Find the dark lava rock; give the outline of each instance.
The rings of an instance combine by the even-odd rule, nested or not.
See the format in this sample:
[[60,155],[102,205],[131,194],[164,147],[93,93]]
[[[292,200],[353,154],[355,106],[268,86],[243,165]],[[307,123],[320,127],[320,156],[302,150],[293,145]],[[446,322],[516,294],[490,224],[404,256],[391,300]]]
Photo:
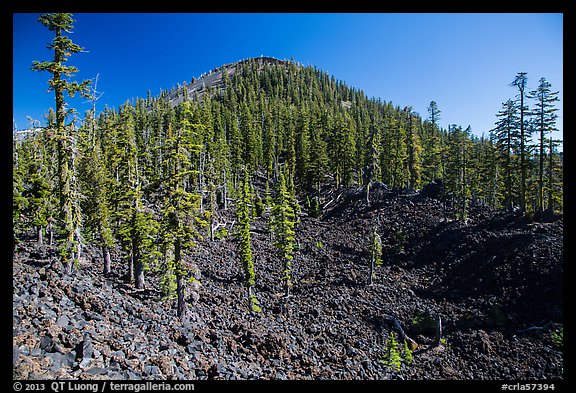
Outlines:
[[94,375],[103,375],[108,374],[108,370],[106,368],[98,367],[92,367],[86,371],[87,374]]

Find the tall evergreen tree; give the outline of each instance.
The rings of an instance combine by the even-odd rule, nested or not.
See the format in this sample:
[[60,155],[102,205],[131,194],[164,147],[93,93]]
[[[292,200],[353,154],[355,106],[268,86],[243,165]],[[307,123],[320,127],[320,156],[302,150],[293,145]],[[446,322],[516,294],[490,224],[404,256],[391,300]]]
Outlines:
[[519,101],[520,119],[519,123],[520,131],[520,149],[519,153],[520,159],[520,185],[519,202],[521,211],[525,211],[526,205],[526,182],[527,174],[526,176],[527,167],[526,158],[528,154],[527,151],[527,142],[530,137],[528,130],[525,123],[524,116],[528,111],[528,107],[524,105],[525,91],[527,81],[526,72],[519,72],[515,78],[511,85],[517,87],[519,91]]
[[75,239],[79,223],[79,212],[77,208],[76,191],[72,188],[73,170],[72,166],[75,138],[72,134],[72,128],[66,126],[65,121],[70,111],[67,107],[64,97],[65,92],[72,98],[77,92],[86,93],[90,81],[77,82],[68,80],[79,70],[73,66],[65,65],[70,55],[81,52],[83,48],[73,42],[65,33],[71,33],[74,20],[70,13],[54,13],[50,14],[42,14],[37,20],[55,34],[54,38],[47,48],[54,51],[54,61],[34,61],[30,69],[36,71],[46,71],[53,75],[48,82],[49,90],[54,90],[56,113],[55,136],[58,148],[58,170],[59,222],[63,237],[61,241],[61,254],[67,273],[71,272],[73,260],[75,260],[74,247],[79,239]]
[[285,179],[284,173],[281,170],[277,186],[277,196],[272,211],[271,230],[275,234],[276,240],[274,244],[278,250],[280,258],[283,263],[282,280],[284,284],[284,292],[285,298],[289,296],[293,281],[292,278],[292,262],[294,258],[295,234],[294,227],[296,223],[294,209],[292,205],[293,197],[289,194]]
[[514,187],[515,171],[517,167],[516,160],[516,154],[518,143],[520,137],[517,126],[518,122],[518,114],[517,107],[511,99],[502,104],[502,109],[496,116],[500,119],[496,122],[496,126],[492,131],[502,162],[502,166],[505,173],[504,188],[504,199],[503,204],[508,210],[512,209],[515,199]]
[[[539,135],[538,171],[538,185],[537,206],[538,210],[543,210],[544,206],[544,166],[546,159],[545,153],[546,139],[546,133],[550,133],[557,130],[555,126],[558,108],[554,108],[554,103],[559,101],[558,96],[559,92],[552,92],[551,85],[545,78],[540,78],[537,89],[529,93],[528,97],[536,101],[534,110],[531,113],[533,117],[533,122]],[[548,154],[552,154],[551,149]]]
[[251,192],[249,182],[248,171],[245,169],[243,180],[242,187],[237,205],[237,213],[239,225],[238,234],[239,241],[238,246],[238,250],[241,262],[244,269],[244,284],[247,289],[249,307],[252,312],[260,312],[261,310],[256,296],[253,291],[254,286],[256,282],[256,276],[254,270],[254,265],[251,248],[250,232],[251,214]]
[[181,117],[174,131],[169,125],[164,146],[167,169],[167,176],[163,182],[163,219],[162,238],[166,245],[165,250],[171,249],[171,257],[164,259],[169,262],[164,271],[173,273],[176,281],[177,299],[177,315],[181,320],[185,320],[188,310],[186,296],[186,281],[191,273],[184,262],[184,254],[194,246],[194,240],[200,236],[197,226],[205,224],[199,215],[199,205],[200,195],[187,190],[184,186],[185,182],[189,175],[196,172],[190,159],[190,152],[200,152],[202,147],[195,135],[197,129],[201,128],[201,125],[191,123],[192,115],[191,105],[189,101],[181,103]]
[[420,159],[422,147],[420,142],[420,138],[418,134],[416,120],[411,107],[406,107],[404,111],[407,118],[406,133],[407,159],[407,164],[409,176],[408,189],[411,191],[419,187],[421,175],[421,159]]

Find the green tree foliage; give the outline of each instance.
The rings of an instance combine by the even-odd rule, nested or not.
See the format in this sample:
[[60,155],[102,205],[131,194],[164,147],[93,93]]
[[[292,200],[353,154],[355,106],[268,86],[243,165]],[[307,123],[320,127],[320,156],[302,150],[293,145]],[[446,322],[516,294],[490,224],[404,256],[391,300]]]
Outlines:
[[194,239],[200,238],[199,227],[205,226],[206,222],[202,220],[199,213],[200,207],[200,195],[186,189],[184,185],[190,174],[197,174],[197,171],[193,169],[191,157],[201,151],[202,145],[198,143],[198,135],[197,130],[202,129],[201,125],[192,123],[192,111],[190,102],[184,101],[179,108],[180,115],[177,126],[173,131],[169,124],[162,149],[165,161],[166,175],[162,182],[161,191],[163,202],[161,236],[165,253],[163,270],[170,276],[174,276],[176,281],[177,301],[177,315],[183,321],[186,317],[188,308],[186,298],[186,281],[193,277],[184,260],[184,254],[194,246]]
[[513,101],[509,99],[502,106],[502,110],[496,115],[499,119],[496,124],[496,126],[492,131],[492,136],[496,144],[503,171],[504,183],[503,204],[507,209],[511,210],[517,198],[517,194],[515,185],[516,181],[516,174],[518,166],[517,160],[518,142],[520,136],[517,129],[518,119],[518,113],[517,108]]
[[470,189],[471,185],[470,178],[472,171],[470,167],[471,146],[470,133],[470,126],[465,131],[459,126],[451,125],[448,141],[448,159],[445,180],[447,185],[452,191],[453,200],[456,210],[456,217],[461,220],[467,220],[468,205],[470,198]]
[[284,296],[288,297],[293,284],[292,277],[292,262],[294,258],[295,234],[294,227],[296,223],[296,218],[292,202],[293,198],[288,191],[284,174],[280,171],[277,187],[277,196],[272,209],[272,219],[270,225],[273,233],[275,234],[276,240],[274,244],[278,250],[279,256],[283,263],[282,280],[284,284]]
[[407,118],[406,135],[407,159],[407,164],[409,176],[408,189],[411,191],[420,187],[421,171],[421,153],[422,149],[416,121],[411,107],[405,108],[405,113]]
[[36,71],[48,71],[53,77],[48,81],[49,89],[55,92],[56,121],[54,137],[57,141],[58,165],[59,224],[62,233],[61,246],[61,255],[67,271],[71,273],[72,263],[75,259],[74,254],[74,247],[79,239],[76,239],[81,218],[78,206],[77,191],[73,187],[75,138],[70,127],[65,125],[65,119],[71,111],[67,106],[64,97],[65,92],[71,97],[77,92],[86,93],[89,81],[78,82],[69,80],[79,70],[73,66],[65,65],[70,55],[80,52],[84,49],[74,43],[65,33],[71,33],[74,20],[70,13],[54,13],[50,14],[42,14],[38,21],[54,33],[54,38],[47,48],[54,51],[54,61],[34,61],[30,69]]
[[112,191],[113,181],[106,167],[104,155],[102,151],[101,136],[97,132],[95,104],[97,99],[96,94],[97,78],[91,95],[93,102],[93,109],[87,113],[83,126],[80,130],[80,138],[79,177],[81,193],[84,197],[81,203],[81,207],[84,214],[84,223],[85,237],[101,248],[104,274],[111,274],[111,260],[110,251],[116,245],[111,224],[111,201],[109,197]]
[[[545,169],[546,155],[545,150],[547,146],[546,134],[557,130],[555,125],[557,117],[558,108],[554,107],[554,103],[559,101],[558,96],[559,92],[553,92],[550,83],[544,78],[540,78],[537,89],[529,93],[528,97],[536,101],[534,109],[531,113],[534,126],[539,135],[538,152],[538,176],[537,207],[538,210],[543,210],[544,206],[545,174]],[[554,188],[550,181],[548,181],[548,189]],[[547,154],[552,155],[552,151],[550,148]]]
[[[49,85],[55,94],[56,111],[49,111],[45,129],[13,142],[13,239],[38,237],[49,231],[53,217],[67,269],[78,256],[82,239],[101,248],[105,272],[111,272],[110,253],[123,257],[128,266],[128,277],[138,288],[144,288],[144,271],[161,275],[167,295],[178,298],[177,313],[183,319],[186,313],[186,284],[195,274],[186,259],[209,219],[211,239],[221,224],[232,199],[239,215],[243,205],[252,205],[257,213],[265,215],[264,203],[272,206],[271,227],[283,266],[282,278],[286,295],[290,294],[299,198],[314,218],[320,215],[323,190],[344,186],[365,187],[370,201],[370,185],[379,180],[397,191],[415,190],[440,177],[445,187],[446,205],[451,204],[458,217],[465,220],[470,203],[510,209],[517,206],[563,211],[563,155],[551,134],[555,129],[557,95],[543,78],[536,90],[527,94],[526,74],[520,73],[512,84],[519,89],[519,102],[505,101],[489,138],[472,136],[471,130],[455,125],[444,131],[439,125],[440,111],[435,101],[430,102],[426,121],[411,109],[374,99],[315,68],[275,59],[250,59],[216,70],[223,73],[221,84],[201,89],[201,94],[190,94],[186,83],[162,94],[96,113],[96,81],[91,95],[86,92],[89,82],[72,82],[77,69],[65,64],[70,56],[83,50],[64,35],[72,30],[71,14],[44,14],[38,19],[56,35],[49,48],[54,51],[54,61],[34,62],[31,69],[51,73]],[[79,130],[66,122],[71,112],[63,97],[79,93],[89,95],[93,105]],[[244,190],[245,174],[250,179],[264,179],[265,190],[254,190],[250,202],[241,203],[247,194]],[[404,248],[405,236],[402,231],[393,235],[398,253]],[[532,130],[539,134],[535,155],[530,138]],[[533,110],[529,112],[526,100],[534,100]]]
[[245,170],[240,197],[237,203],[237,215],[239,224],[238,233],[238,251],[242,265],[244,269],[244,284],[247,288],[249,307],[252,312],[261,312],[257,298],[253,291],[256,278],[251,248],[250,232],[251,214],[251,192],[247,170]]
[[29,202],[24,193],[26,171],[21,162],[24,161],[22,155],[26,154],[26,149],[23,147],[21,142],[14,140],[13,143],[13,170],[12,174],[13,186],[13,207],[12,211],[13,227],[13,251],[15,251],[16,244],[20,241],[20,236],[25,230],[24,220],[26,216],[25,212],[28,206]]
[[394,332],[390,332],[389,338],[388,338],[382,361],[386,366],[394,370],[399,371],[401,367],[402,360],[398,343],[396,340]]
[[408,153],[406,145],[406,131],[403,124],[398,121],[398,115],[394,114],[389,114],[386,119],[382,155],[381,161],[382,163],[382,175],[385,183],[391,185],[393,189],[403,188],[407,183],[408,177],[407,164]]
[[526,122],[524,116],[529,110],[525,103],[524,103],[527,80],[526,72],[519,72],[516,76],[511,85],[517,87],[519,92],[519,101],[518,106],[520,114],[519,126],[520,130],[519,150],[520,166],[520,182],[519,203],[521,211],[525,211],[526,205],[526,191],[527,169],[527,159],[528,153],[527,149],[531,134],[526,126]]
[[431,101],[428,110],[429,115],[427,123],[425,121],[423,127],[422,150],[422,180],[425,184],[443,176],[441,169],[441,164],[442,160],[441,153],[441,132],[438,124],[441,112],[438,108],[436,101]]

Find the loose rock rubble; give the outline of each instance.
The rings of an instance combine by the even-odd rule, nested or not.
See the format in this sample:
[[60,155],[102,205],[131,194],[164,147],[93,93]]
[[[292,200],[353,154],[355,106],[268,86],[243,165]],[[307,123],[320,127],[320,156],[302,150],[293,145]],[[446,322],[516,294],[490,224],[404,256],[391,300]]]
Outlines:
[[[188,259],[199,267],[198,284],[190,290],[190,318],[180,323],[172,300],[162,300],[157,276],[148,275],[146,290],[136,290],[124,281],[125,268],[117,261],[110,276],[103,276],[98,254],[87,247],[87,258],[69,277],[62,272],[54,247],[37,247],[32,241],[21,243],[13,261],[13,378],[18,379],[477,379],[563,379],[563,352],[550,333],[562,326],[563,219],[534,222],[516,214],[473,207],[468,222],[450,221],[450,211],[431,193],[397,194],[382,185],[371,190],[369,204],[362,189],[342,189],[327,195],[322,216],[316,219],[302,213],[297,227],[298,249],[293,265],[295,282],[290,299],[282,298],[281,266],[266,227],[268,211],[252,222],[252,243],[256,275],[255,291],[263,312],[250,314],[234,237],[200,242]],[[395,371],[382,364],[386,340],[393,327],[385,317],[392,314],[417,343],[413,363]],[[368,244],[370,227],[376,223],[383,242],[383,266],[376,270],[376,277],[372,286],[366,285],[369,268]],[[434,325],[428,326],[440,316],[443,323],[442,346],[433,348]]]

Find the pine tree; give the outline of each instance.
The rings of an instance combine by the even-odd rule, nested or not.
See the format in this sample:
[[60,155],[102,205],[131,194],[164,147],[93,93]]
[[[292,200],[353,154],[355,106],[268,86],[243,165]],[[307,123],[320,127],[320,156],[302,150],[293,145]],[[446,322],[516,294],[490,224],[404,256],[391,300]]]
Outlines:
[[530,133],[529,133],[523,116],[528,112],[528,108],[524,105],[525,90],[527,81],[526,72],[519,72],[510,86],[516,86],[519,91],[519,97],[520,101],[519,105],[520,117],[519,125],[520,129],[520,148],[519,152],[520,162],[520,190],[519,199],[520,209],[523,213],[526,208],[526,185],[527,173],[526,175],[527,166],[526,159],[528,155],[527,149],[527,145],[530,138]]
[[74,19],[70,13],[55,13],[51,14],[43,14],[39,17],[38,21],[54,33],[55,37],[47,47],[55,52],[53,61],[34,61],[31,68],[35,71],[47,71],[52,74],[52,78],[48,81],[49,89],[54,91],[56,112],[55,137],[57,141],[58,161],[59,222],[62,232],[63,238],[61,242],[61,254],[67,273],[71,272],[74,255],[74,247],[77,241],[78,226],[80,221],[76,191],[73,187],[73,159],[75,139],[71,132],[71,127],[65,126],[65,119],[71,112],[67,107],[64,97],[65,92],[72,98],[77,92],[86,93],[90,81],[77,82],[68,80],[79,70],[75,67],[65,65],[70,55],[80,52],[84,49],[72,42],[70,38],[64,34],[72,31]]
[[244,284],[247,289],[249,307],[252,312],[260,312],[261,310],[257,297],[253,292],[256,277],[254,270],[254,266],[251,248],[250,231],[251,215],[250,217],[251,205],[251,193],[248,175],[248,171],[245,169],[243,182],[237,206],[237,213],[239,225],[238,234],[239,243],[238,244],[238,251],[242,265],[244,269]]
[[81,130],[80,146],[81,152],[79,166],[79,174],[81,191],[84,196],[81,206],[84,213],[85,229],[93,233],[95,242],[100,246],[102,252],[103,268],[103,274],[111,274],[111,260],[110,251],[115,245],[114,237],[110,223],[111,219],[111,209],[109,195],[111,191],[112,181],[106,168],[100,140],[97,130],[96,113],[96,102],[99,97],[97,90],[98,75],[94,81],[90,96],[93,105],[92,110],[88,112]]
[[467,218],[467,207],[470,195],[470,185],[469,176],[471,171],[469,167],[471,143],[469,138],[470,136],[470,127],[463,131],[460,126],[452,125],[450,128],[448,143],[448,158],[445,180],[446,189],[449,189],[455,199],[457,218],[465,221]]
[[304,107],[299,111],[299,115],[296,127],[295,143],[296,163],[296,176],[302,184],[305,184],[306,179],[306,175],[309,169],[310,163],[310,156],[311,152],[310,143],[310,117],[307,108]]
[[30,219],[36,233],[37,244],[42,246],[44,227],[48,226],[51,216],[52,204],[51,198],[52,188],[49,179],[52,175],[48,172],[47,157],[47,153],[41,135],[35,135],[28,138],[25,145],[30,154],[29,159],[19,165],[25,166],[25,175],[28,180],[23,189],[21,195],[27,202],[27,208],[24,212]]
[[518,116],[517,107],[511,99],[502,104],[502,109],[496,116],[500,118],[496,123],[496,127],[491,131],[500,155],[505,178],[504,179],[504,199],[503,204],[508,210],[512,210],[515,198],[514,187],[515,172],[517,167],[515,151],[517,151],[518,142],[520,137],[517,127],[518,121]]
[[435,101],[431,101],[428,110],[429,115],[428,122],[425,122],[424,131],[425,129],[425,138],[422,139],[422,180],[427,183],[435,180],[443,176],[441,169],[441,143],[440,130],[438,124],[441,112],[438,107]]
[[307,175],[309,185],[315,189],[319,194],[320,190],[320,186],[326,173],[328,164],[327,147],[324,138],[324,133],[325,129],[324,127],[325,121],[321,120],[327,116],[327,114],[323,114],[314,124],[313,128],[310,132],[310,150],[309,163]]
[[404,127],[398,120],[396,114],[392,113],[386,117],[385,131],[383,140],[382,159],[381,157],[383,177],[384,182],[392,186],[393,190],[404,187],[408,179],[407,167],[406,163],[408,156],[406,142],[406,132]]
[[186,281],[191,272],[186,266],[183,255],[194,246],[194,239],[201,237],[197,227],[206,224],[199,216],[199,209],[200,195],[189,191],[184,187],[184,183],[190,174],[198,173],[193,168],[190,158],[191,154],[201,152],[202,145],[193,142],[199,140],[195,131],[203,126],[191,122],[192,114],[190,101],[185,101],[181,104],[180,113],[180,119],[174,131],[169,124],[164,145],[167,175],[162,184],[163,201],[162,216],[163,214],[161,237],[165,245],[165,251],[171,250],[171,256],[165,255],[166,266],[164,270],[175,277],[177,294],[177,315],[181,320],[185,320],[188,310],[186,299]]
[[15,252],[16,246],[20,241],[20,235],[24,232],[25,228],[24,220],[29,202],[27,198],[24,196],[26,172],[23,163],[24,159],[22,156],[26,154],[26,152],[21,141],[13,140],[13,170],[12,174],[13,184],[13,211],[13,252]]
[[400,355],[400,352],[398,344],[396,340],[394,332],[391,331],[387,342],[384,355],[382,361],[386,366],[394,370],[399,371],[401,367],[401,363],[402,359]]
[[381,153],[380,149],[381,147],[380,134],[375,126],[372,126],[369,133],[366,149],[364,171],[364,185],[366,188],[366,199],[367,203],[370,203],[369,195],[370,191],[370,186],[375,179],[380,177],[380,165],[379,161]]
[[410,192],[419,187],[421,175],[421,159],[420,159],[422,147],[420,142],[420,138],[417,131],[417,127],[414,114],[411,107],[406,107],[404,111],[407,118],[406,135],[407,157],[407,164],[409,176],[408,189]]
[[289,194],[286,183],[284,173],[280,171],[277,189],[277,196],[272,210],[272,214],[271,228],[276,238],[274,245],[278,250],[279,256],[283,263],[282,280],[284,283],[284,292],[285,298],[289,296],[292,285],[292,262],[294,258],[295,233],[294,228],[296,222],[294,209],[292,203],[293,197]]
[[[552,92],[550,83],[544,78],[540,78],[537,89],[529,93],[528,97],[532,99],[536,100],[535,109],[530,113],[533,117],[533,122],[539,134],[538,173],[538,183],[537,206],[538,210],[543,210],[544,206],[544,166],[546,159],[545,155],[546,133],[550,133],[557,130],[555,126],[558,108],[554,108],[554,103],[559,101],[558,96],[559,92]],[[552,154],[551,149],[548,154]]]

